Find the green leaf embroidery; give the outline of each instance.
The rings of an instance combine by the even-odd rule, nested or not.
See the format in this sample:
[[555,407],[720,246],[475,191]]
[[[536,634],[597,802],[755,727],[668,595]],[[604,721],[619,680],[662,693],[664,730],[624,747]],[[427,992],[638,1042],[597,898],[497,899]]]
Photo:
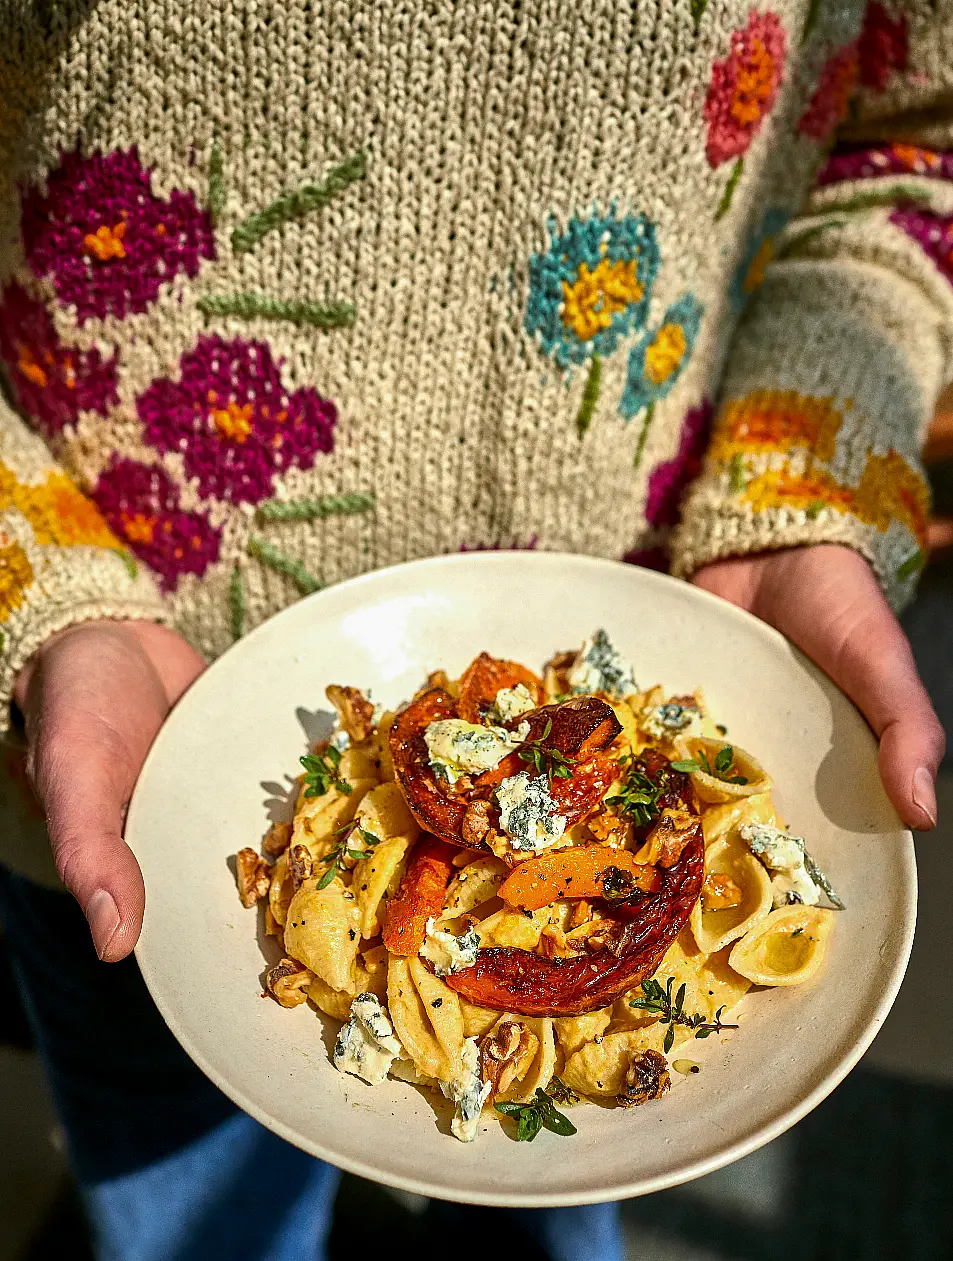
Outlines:
[[303,594],[310,594],[322,589],[325,583],[315,577],[300,563],[285,554],[264,539],[252,535],[246,544],[248,554],[276,572],[292,579]]
[[311,301],[290,301],[275,299],[253,291],[245,291],[228,295],[203,295],[196,304],[201,313],[207,316],[236,316],[243,319],[259,318],[284,321],[299,327],[311,327],[325,330],[354,327],[356,312],[353,304],[345,302],[320,303]]
[[584,437],[590,425],[598,399],[601,379],[601,357],[597,354],[593,354],[580,406],[576,420],[576,429],[580,438]]
[[926,562],[926,555],[922,550],[918,549],[904,560],[897,569],[896,574],[897,581],[903,581],[917,574],[924,566]]
[[633,467],[637,470],[640,466],[647,440],[648,434],[654,418],[655,406],[654,401],[648,405],[640,433],[633,462]]
[[325,179],[316,184],[308,183],[295,190],[282,194],[261,211],[251,215],[232,232],[232,248],[237,253],[249,252],[269,233],[286,223],[303,217],[326,206],[337,196],[355,182],[364,178],[368,167],[368,155],[362,150],[331,169]]
[[262,523],[276,521],[311,521],[337,515],[352,515],[374,510],[376,506],[375,495],[367,493],[355,492],[337,495],[332,494],[317,498],[285,501],[274,499],[261,504],[257,511],[258,520]]
[[744,165],[744,159],[739,157],[733,167],[720,202],[714,216],[716,222],[720,220],[729,210],[737,187],[743,173]]
[[217,138],[213,142],[209,164],[207,205],[214,224],[219,222],[224,205],[226,194],[224,178],[224,156]]

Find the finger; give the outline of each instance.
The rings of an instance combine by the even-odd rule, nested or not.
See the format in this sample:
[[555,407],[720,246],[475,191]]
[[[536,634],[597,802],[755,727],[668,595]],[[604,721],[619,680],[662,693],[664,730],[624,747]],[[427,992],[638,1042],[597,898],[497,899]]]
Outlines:
[[67,716],[49,715],[34,760],[34,779],[46,816],[54,862],[61,879],[86,914],[96,951],[103,960],[117,961],[132,951],[141,930],[145,899],[144,885],[137,861],[122,837],[123,816],[136,777],[118,735],[93,715]]

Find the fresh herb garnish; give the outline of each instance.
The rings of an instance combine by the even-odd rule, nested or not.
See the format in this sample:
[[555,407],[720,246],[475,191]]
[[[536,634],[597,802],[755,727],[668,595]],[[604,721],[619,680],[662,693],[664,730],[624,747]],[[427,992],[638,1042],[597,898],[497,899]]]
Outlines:
[[724,745],[715,756],[714,763],[710,763],[704,748],[698,751],[698,759],[685,759],[672,763],[673,770],[690,773],[704,770],[709,776],[731,784],[745,785],[749,783],[748,777],[738,775],[733,776],[729,774],[734,761],[733,745]]
[[629,1000],[629,1006],[658,1014],[668,1027],[663,1044],[663,1051],[667,1054],[673,1046],[676,1025],[681,1025],[693,1031],[693,1036],[698,1039],[705,1039],[713,1033],[728,1029],[738,1028],[737,1024],[722,1023],[721,1018],[724,1005],[717,1010],[714,1021],[708,1021],[700,1012],[690,1015],[684,1012],[683,1007],[687,983],[682,983],[673,999],[671,995],[675,977],[670,977],[664,990],[658,981],[651,978],[641,983],[643,997]]
[[569,1087],[558,1077],[554,1076],[546,1089],[547,1094],[558,1103],[565,1105],[570,1105],[579,1102],[579,1095]]
[[538,775],[545,775],[551,787],[554,778],[570,778],[572,773],[570,760],[558,750],[544,747],[542,742],[549,737],[552,729],[552,719],[549,718],[539,740],[529,741],[520,749],[519,755],[522,760],[532,764]]
[[303,788],[307,797],[317,797],[325,795],[332,786],[346,794],[350,794],[353,788],[340,774],[341,752],[334,745],[329,745],[324,753],[318,752],[307,756],[301,757],[300,761],[306,772]]
[[577,1132],[576,1128],[564,1115],[557,1111],[552,1100],[546,1092],[538,1088],[533,1101],[523,1104],[512,1102],[494,1102],[494,1108],[500,1113],[517,1119],[517,1141],[532,1141],[544,1127],[557,1135],[572,1136]]
[[[369,850],[378,844],[381,838],[351,822],[338,829],[334,836],[339,837],[328,852],[319,862],[328,865],[317,886],[318,890],[326,888],[344,867],[345,858],[360,860],[366,857]],[[357,850],[350,847],[349,842],[356,830],[365,842],[366,849]]]
[[653,780],[635,765],[634,759],[626,755],[619,760],[620,768],[627,768],[621,791],[618,795],[606,799],[606,805],[629,817],[640,827],[649,825],[661,812],[659,801],[667,786],[667,778],[664,768],[660,771],[657,780]]

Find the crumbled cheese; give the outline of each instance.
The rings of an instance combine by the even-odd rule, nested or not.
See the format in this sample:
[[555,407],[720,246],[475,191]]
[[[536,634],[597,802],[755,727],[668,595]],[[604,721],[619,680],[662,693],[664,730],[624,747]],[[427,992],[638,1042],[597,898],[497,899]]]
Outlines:
[[342,753],[350,746],[350,738],[347,732],[342,729],[337,729],[332,734],[329,741],[330,745]]
[[739,834],[762,864],[776,874],[771,878],[774,908],[794,903],[817,905],[820,900],[821,891],[808,872],[805,865],[805,848],[803,839],[768,825],[753,823],[741,825]]
[[508,722],[515,718],[536,708],[536,702],[527,687],[520,682],[513,688],[501,689],[496,695],[493,705],[488,714],[492,720],[501,723]]
[[568,674],[569,686],[574,693],[585,693],[604,692],[615,698],[621,698],[638,690],[632,665],[618,653],[604,630],[600,629],[584,641]]
[[480,946],[480,937],[472,928],[466,933],[459,936],[437,929],[435,918],[430,918],[427,923],[426,938],[419,952],[420,956],[431,963],[437,976],[441,977],[474,966]]
[[372,993],[363,993],[354,998],[350,1010],[350,1017],[339,1033],[333,1052],[333,1063],[340,1071],[350,1073],[373,1085],[383,1083],[394,1061],[403,1052],[388,1015]]
[[657,741],[670,740],[676,735],[684,737],[694,737],[700,735],[702,730],[702,718],[700,710],[695,706],[671,701],[656,707],[649,707],[642,710],[639,717],[639,725],[643,732],[652,739]]
[[558,814],[545,777],[532,778],[524,771],[503,780],[496,790],[496,799],[500,809],[500,823],[513,849],[540,852],[559,840],[565,832],[566,819]]
[[463,1044],[460,1060],[460,1066],[453,1080],[440,1085],[445,1096],[453,1101],[456,1107],[455,1114],[451,1124],[451,1131],[461,1142],[470,1142],[474,1140],[483,1106],[492,1090],[491,1082],[482,1082],[479,1072],[479,1051],[475,1038],[467,1038]]
[[426,728],[425,737],[431,766],[450,783],[454,783],[464,774],[473,773],[478,774],[496,767],[501,760],[526,740],[530,730],[529,723],[523,723],[515,733],[496,727],[470,723],[460,719],[446,719],[433,722]]

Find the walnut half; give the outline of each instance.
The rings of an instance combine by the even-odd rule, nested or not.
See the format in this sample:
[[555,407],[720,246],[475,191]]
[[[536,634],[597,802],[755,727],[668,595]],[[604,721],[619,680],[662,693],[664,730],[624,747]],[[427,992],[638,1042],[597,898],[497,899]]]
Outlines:
[[296,960],[285,957],[268,972],[266,979],[267,990],[282,1007],[293,1008],[305,1002],[307,998],[306,989],[315,978],[310,971]]
[[637,1106],[661,1097],[671,1089],[671,1080],[666,1057],[658,1051],[649,1049],[633,1055],[626,1075],[625,1084],[618,1097],[619,1105],[626,1107]]
[[491,1099],[508,1088],[526,1065],[527,1061],[535,1052],[536,1039],[522,1022],[503,1019],[483,1041],[481,1048],[480,1075],[484,1083],[491,1083]]
[[236,875],[239,894],[243,906],[247,908],[254,907],[257,902],[268,895],[271,882],[271,869],[268,863],[258,855],[254,849],[246,846],[236,854]]
[[486,801],[475,801],[468,804],[462,822],[462,839],[469,844],[479,844],[488,833],[490,826],[489,817],[490,803]]
[[291,847],[289,865],[293,887],[296,891],[305,880],[311,876],[313,871],[313,859],[309,848],[302,844],[297,844]]
[[338,714],[341,727],[353,743],[360,743],[367,739],[373,730],[374,706],[359,689],[337,685],[329,685],[326,689],[326,695]]

